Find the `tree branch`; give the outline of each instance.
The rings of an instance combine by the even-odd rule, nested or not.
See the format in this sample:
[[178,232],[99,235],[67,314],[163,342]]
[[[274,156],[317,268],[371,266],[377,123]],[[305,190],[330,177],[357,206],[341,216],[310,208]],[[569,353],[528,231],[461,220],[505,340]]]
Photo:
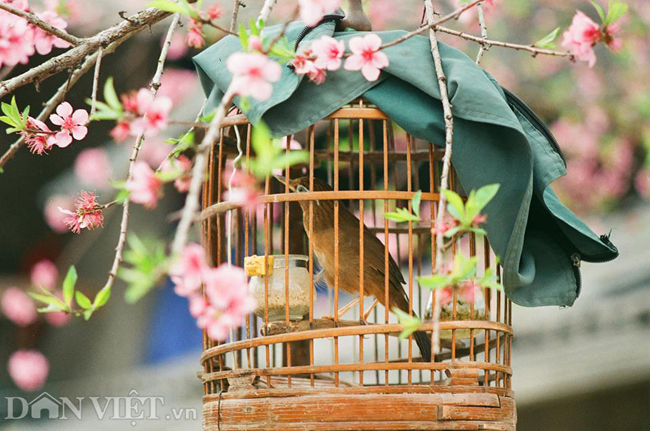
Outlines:
[[[123,204],[122,218],[120,225],[120,231],[113,261],[107,281],[101,290],[111,289],[116,279],[118,271],[123,259],[122,254],[127,239],[130,201],[127,197]],[[163,44],[154,76],[150,85],[151,93],[154,97],[160,87],[165,62],[172,39],[174,31],[179,22],[180,18],[180,14],[174,14],[174,18],[170,24],[165,40]],[[134,166],[144,141],[144,132],[142,132],[136,138],[129,161],[129,165],[126,182],[131,180]]]
[[236,32],[237,30],[237,25],[239,9],[241,5],[241,4],[240,0],[234,0],[233,9],[231,18],[230,29],[231,32]]
[[271,13],[273,8],[278,0],[265,0],[262,9],[257,19],[258,23],[260,20],[267,21]]
[[76,67],[87,55],[93,54],[101,47],[106,47],[111,43],[128,36],[130,37],[142,29],[156,23],[170,15],[171,14],[154,8],[150,8],[137,13],[121,23],[107,29],[90,38],[84,39],[84,42],[62,54],[47,61],[35,67],[16,77],[0,82],[0,99],[14,91],[18,88],[35,81],[41,82],[49,77],[68,69]]
[[0,2],[0,9],[4,10],[10,13],[25,19],[26,21],[35,26],[40,28],[48,33],[53,35],[69,43],[74,46],[80,45],[84,40],[70,34],[46,22],[33,13],[24,11],[4,2]]
[[[483,40],[487,40],[488,36],[486,23],[482,3],[477,4],[477,9],[479,24],[481,31],[481,36]],[[476,64],[479,65],[485,53],[489,49],[489,45],[481,44],[477,56],[476,60]]]
[[[444,191],[448,189],[449,183],[449,176],[451,165],[452,146],[453,138],[453,117],[449,100],[446,79],[443,68],[436,35],[434,28],[430,25],[434,22],[434,13],[431,0],[424,0],[428,24],[431,29],[429,33],[431,48],[443,109],[445,128],[445,151],[443,159],[443,168],[441,176],[440,193],[436,218],[436,226],[442,226],[444,219],[446,207],[446,199]],[[435,303],[432,317],[433,321],[432,342],[433,356],[439,353],[440,349],[440,331],[439,326],[441,306],[440,308],[439,288],[434,291]],[[436,234],[435,267],[435,273],[441,274],[443,268],[444,236],[440,233]]]
[[533,57],[540,55],[545,55],[563,57],[567,57],[572,61],[576,58],[571,52],[565,51],[558,51],[547,49],[537,48],[531,45],[524,45],[486,39],[459,31],[440,26],[436,29],[439,31],[487,46],[494,46],[518,50],[527,51],[533,53]]
[[190,227],[194,221],[199,208],[199,197],[204,177],[204,172],[207,166],[207,153],[212,143],[218,139],[221,132],[221,124],[235,95],[232,89],[228,88],[222,99],[203,139],[201,143],[198,147],[194,165],[192,172],[192,178],[178,227],[171,246],[171,256],[179,256],[188,240]]

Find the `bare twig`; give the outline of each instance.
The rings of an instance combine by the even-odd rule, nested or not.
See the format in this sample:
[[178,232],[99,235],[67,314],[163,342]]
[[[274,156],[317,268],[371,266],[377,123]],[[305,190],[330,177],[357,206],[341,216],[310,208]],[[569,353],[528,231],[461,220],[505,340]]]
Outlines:
[[0,99],[20,87],[35,81],[41,82],[49,77],[76,66],[88,55],[94,54],[100,47],[104,47],[126,36],[131,36],[140,30],[156,23],[170,15],[169,13],[154,8],[150,8],[135,14],[128,20],[107,29],[90,38],[84,39],[83,43],[33,68],[20,75],[5,81],[0,82]]
[[271,13],[273,8],[278,0],[265,0],[262,8],[257,20],[259,22],[260,20],[267,21]]
[[440,26],[436,29],[441,32],[455,36],[487,46],[494,46],[518,50],[531,52],[534,57],[538,55],[545,55],[562,57],[566,57],[573,61],[575,57],[571,52],[565,51],[557,51],[548,49],[538,48],[531,45],[524,45],[505,42],[486,39],[459,31]]
[[234,0],[233,8],[230,25],[230,31],[232,32],[236,32],[237,30],[237,25],[239,9],[241,5],[241,4],[240,0]]
[[[122,256],[127,237],[129,216],[130,199],[125,199],[123,204],[122,217],[120,225],[120,231],[113,261],[107,280],[102,290],[111,289],[116,279],[119,268],[122,262]],[[150,86],[152,95],[155,96],[160,86],[161,79],[170,44],[175,30],[180,18],[179,14],[175,14],[173,19],[169,27],[158,61],[156,70]],[[141,132],[136,138],[129,161],[129,166],[126,181],[131,180],[134,166],[141,148],[144,141],[144,132]]]
[[[444,220],[446,201],[446,197],[444,191],[448,189],[452,150],[453,134],[453,117],[448,94],[447,83],[443,68],[436,35],[433,27],[429,33],[431,48],[443,109],[445,128],[445,151],[443,159],[443,167],[441,176],[440,193],[436,217],[436,226],[441,226]],[[434,290],[435,302],[434,309],[432,315],[433,322],[432,341],[433,355],[438,354],[440,350],[440,331],[439,324],[441,311],[439,289]],[[443,267],[444,237],[442,234],[436,234],[435,267],[435,273],[441,273]],[[430,24],[434,22],[434,17],[433,6],[430,0],[424,0],[427,18],[427,22]]]
[[85,41],[70,34],[46,22],[33,13],[24,11],[4,2],[0,2],[0,9],[4,10],[10,13],[25,19],[29,23],[44,30],[45,31],[69,43],[74,46],[78,46]]
[[90,115],[91,117],[95,113],[96,109],[97,96],[99,81],[100,70],[101,68],[101,63],[103,55],[103,48],[100,48],[97,53],[97,60],[95,64],[95,68],[94,72],[92,92],[91,106]]
[[[482,2],[477,5],[478,18],[481,31],[481,36],[483,40],[487,40],[488,36],[486,23],[484,13]],[[477,56],[476,60],[476,64],[479,65],[484,55],[489,48],[489,46],[481,43]]]
[[199,208],[199,197],[202,184],[204,180],[204,172],[207,166],[207,153],[211,145],[219,136],[221,131],[220,126],[235,95],[231,88],[228,88],[219,105],[216,112],[202,141],[198,148],[192,172],[192,178],[189,189],[179,223],[172,243],[171,250],[172,256],[179,256],[188,240],[190,228],[194,221]]
[[453,19],[457,19],[460,15],[478,4],[485,0],[474,0],[474,1],[448,14],[437,20],[432,20],[428,22],[428,24],[397,39],[382,46],[378,49],[385,49],[403,42],[415,36],[423,33],[431,29],[437,29],[438,26],[444,23]]

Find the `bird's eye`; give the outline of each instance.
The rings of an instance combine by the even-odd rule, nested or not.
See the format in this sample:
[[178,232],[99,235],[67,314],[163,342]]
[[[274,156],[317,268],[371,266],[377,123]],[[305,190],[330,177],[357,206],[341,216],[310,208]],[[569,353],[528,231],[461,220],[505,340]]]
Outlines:
[[309,190],[305,187],[303,185],[299,185],[296,187],[296,191],[299,192],[303,193],[304,192],[308,192]]

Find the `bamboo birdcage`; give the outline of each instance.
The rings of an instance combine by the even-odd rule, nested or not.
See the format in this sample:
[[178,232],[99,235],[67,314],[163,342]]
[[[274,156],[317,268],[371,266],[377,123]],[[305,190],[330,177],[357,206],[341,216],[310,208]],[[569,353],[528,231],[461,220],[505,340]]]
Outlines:
[[[338,309],[350,300],[337,285],[310,293],[309,310],[302,320],[290,320],[288,304],[282,321],[269,321],[267,309],[263,319],[251,314],[226,343],[217,343],[204,336],[203,370],[205,431],[250,429],[271,430],[442,429],[515,429],[516,416],[511,384],[512,304],[500,291],[483,291],[483,305],[471,304],[469,315],[461,316],[457,297],[441,321],[442,349],[430,362],[422,362],[412,337],[399,341],[400,326],[396,316],[378,304],[363,325],[359,319],[373,300],[367,297],[341,317]],[[354,210],[374,234],[378,235],[402,270],[411,308],[421,317],[426,315],[430,291],[417,285],[417,275],[429,275],[435,265],[435,237],[430,230],[437,208],[442,150],[402,131],[383,112],[360,99],[334,112],[295,136],[309,153],[309,163],[287,169],[283,174],[294,179],[298,174],[321,179],[332,185],[335,192],[321,193],[316,198],[333,200]],[[204,243],[214,266],[226,261],[230,252],[233,264],[242,266],[245,257],[257,254],[262,256],[303,254],[308,256],[310,292],[316,277],[313,245],[302,226],[302,212],[297,200],[315,200],[314,193],[289,193],[271,177],[266,180],[259,210],[248,214],[224,201],[223,174],[227,161],[237,157],[237,139],[246,159],[253,156],[251,146],[252,126],[243,114],[226,117],[219,142],[212,147],[203,199]],[[500,271],[487,241],[471,236],[451,244],[452,251],[478,257],[480,272],[487,267]],[[397,207],[410,208],[410,200],[416,190],[422,190],[422,225],[386,222],[382,214]],[[230,243],[226,238],[226,213],[231,212]],[[452,177],[451,186],[459,190],[458,182]],[[424,325],[431,335],[432,324]],[[287,300],[289,278],[286,270]],[[363,246],[359,258],[363,266]]]

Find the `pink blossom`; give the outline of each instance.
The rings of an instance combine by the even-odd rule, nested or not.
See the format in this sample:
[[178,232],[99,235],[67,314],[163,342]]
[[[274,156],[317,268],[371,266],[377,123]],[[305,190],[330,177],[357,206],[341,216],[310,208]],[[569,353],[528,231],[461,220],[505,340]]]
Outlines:
[[[39,155],[46,154],[46,151],[50,149],[56,143],[56,139],[54,135],[46,124],[32,117],[28,117],[26,124],[26,130],[20,133],[25,138],[25,142],[31,152]],[[44,133],[39,133],[40,131]]]
[[380,37],[373,33],[369,33],[363,37],[354,37],[350,39],[349,44],[352,55],[346,59],[344,69],[354,71],[361,70],[363,76],[369,81],[377,81],[381,69],[389,65],[388,57],[383,53],[379,51],[382,42]]
[[238,204],[246,211],[250,212],[255,210],[258,204],[259,198],[261,194],[258,185],[257,179],[249,173],[245,172],[240,169],[236,169],[233,176],[232,163],[224,169],[223,178],[224,182],[231,185],[230,189],[223,194],[226,201]]
[[646,199],[650,198],[650,170],[641,170],[636,175],[634,184],[636,189],[640,196]]
[[29,57],[35,53],[34,42],[33,27],[28,24],[25,20],[14,15],[4,11],[0,11],[0,67],[5,66],[13,67],[17,64],[26,64]]
[[[79,19],[82,12],[80,5],[77,0],[45,0],[44,3],[47,9],[55,12],[60,15],[67,17],[71,22]],[[90,14],[84,13],[86,20]]]
[[306,50],[301,54],[296,55],[291,63],[294,68],[295,73],[299,75],[307,75],[309,79],[317,85],[322,84],[326,78],[325,70],[317,67],[313,59],[313,52],[310,50]]
[[196,243],[191,243],[186,245],[181,255],[178,259],[172,266],[169,272],[171,279],[176,284],[175,291],[179,296],[189,297],[197,293],[202,283],[204,274],[209,270],[206,259],[205,251],[202,246]]
[[35,391],[40,389],[44,384],[49,373],[49,363],[43,354],[35,350],[20,350],[13,353],[9,359],[8,368],[9,374],[16,385],[21,389],[25,391]]
[[77,199],[75,212],[70,211],[59,207],[59,211],[67,216],[64,221],[70,230],[74,233],[80,233],[81,229],[85,228],[91,230],[99,227],[103,227],[104,218],[102,213],[103,207],[97,203],[97,194],[90,192],[82,191]]
[[313,52],[316,57],[315,66],[321,69],[326,69],[331,71],[339,69],[341,65],[343,55],[345,51],[345,45],[343,41],[339,41],[329,36],[324,35],[319,39],[311,43],[311,47]]
[[189,24],[188,31],[186,38],[186,44],[191,47],[198,49],[204,46],[205,40],[203,34],[203,25],[198,21],[191,19]]
[[248,46],[249,50],[254,51],[262,51],[263,49],[263,44],[262,39],[258,36],[254,35],[250,35],[248,39]]
[[65,221],[67,215],[62,213],[58,208],[65,207],[71,207],[74,203],[74,198],[69,196],[60,195],[56,195],[49,198],[44,210],[44,217],[47,223],[52,230],[58,233],[62,233],[67,231],[68,227]]
[[227,339],[229,328],[240,326],[244,317],[254,309],[256,303],[248,293],[247,277],[243,269],[224,264],[207,272],[205,276],[205,285],[206,293],[209,304],[202,315],[198,318],[197,323],[200,328],[205,329],[210,338],[223,341]]
[[593,46],[600,41],[601,35],[600,27],[592,20],[579,10],[573,18],[572,23],[568,30],[564,32],[562,46],[571,50],[574,55],[580,60],[588,62],[590,68],[596,63],[596,57]]
[[218,4],[214,4],[208,8],[206,12],[210,20],[215,20],[221,17],[222,15],[222,11],[219,5]]
[[131,133],[130,123],[125,121],[119,121],[115,127],[110,131],[110,136],[118,143],[122,141],[128,137]]
[[182,193],[188,192],[190,187],[191,179],[190,173],[192,168],[192,162],[185,155],[181,155],[175,159],[166,159],[161,166],[161,171],[165,174],[175,177],[174,185],[177,190]]
[[88,112],[83,109],[78,109],[73,112],[72,106],[68,102],[64,102],[56,108],[56,114],[50,115],[50,121],[56,125],[61,126],[62,130],[55,135],[56,142],[53,143],[61,148],[67,147],[72,142],[73,136],[75,140],[81,140],[85,138],[88,130],[85,126],[88,122]]
[[165,161],[168,156],[170,152],[170,146],[162,141],[162,139],[152,138],[142,149],[140,155],[140,159],[147,162],[150,166],[154,167],[158,167]]
[[336,10],[340,6],[341,0],[297,0],[300,8],[300,19],[308,26],[312,27],[320,22],[324,15],[328,14]]
[[52,312],[44,314],[45,319],[48,324],[55,327],[62,327],[66,325],[70,320],[72,316],[70,314],[63,312]]
[[207,312],[209,305],[208,301],[202,295],[198,294],[194,294],[188,298],[189,302],[189,310],[191,315],[195,318],[199,318]]
[[[157,97],[167,97],[172,101],[172,105],[176,105],[187,98],[191,98],[195,92],[195,90],[199,84],[197,74],[191,70],[174,68],[166,68],[161,79],[161,86],[157,94]],[[170,147],[166,145],[168,149]]]
[[31,298],[22,290],[15,287],[11,287],[4,292],[1,305],[3,314],[14,323],[19,326],[24,327],[36,322],[38,315],[36,307]]
[[137,118],[131,123],[130,132],[133,136],[137,136],[142,133],[147,137],[156,135],[161,130],[167,127],[168,117],[172,107],[172,102],[168,97],[160,96],[155,98],[148,89],[144,88],[138,91],[135,98],[136,105],[135,110],[141,117]]
[[480,288],[473,279],[463,281],[458,288],[458,295],[464,302],[469,303],[474,303],[475,299],[475,295],[476,291]]
[[620,51],[623,47],[623,43],[621,39],[614,37],[621,32],[621,27],[619,23],[613,23],[607,26],[606,26],[603,32],[603,39],[605,43],[611,51],[616,52]]
[[[69,43],[57,37],[52,35],[37,27],[33,28],[35,50],[40,54],[45,55],[51,52],[53,46],[59,48],[66,48],[70,46]],[[50,10],[48,10],[38,15],[41,19],[51,25],[61,30],[65,30],[68,23],[55,12]]]
[[109,185],[109,181],[112,173],[110,162],[106,151],[100,148],[89,148],[80,152],[75,161],[74,168],[75,175],[86,185],[103,188]]
[[162,181],[154,175],[156,174],[146,162],[139,161],[135,163],[133,168],[132,177],[127,181],[126,188],[130,193],[130,200],[135,203],[141,204],[150,209],[155,208],[158,200],[162,193]]
[[[186,43],[184,38],[181,33],[177,32],[173,35],[168,51],[168,59],[174,61],[182,59],[188,52],[188,46]],[[165,36],[162,37],[161,42],[165,40]]]
[[33,285],[42,287],[48,290],[53,290],[57,284],[58,276],[58,270],[55,264],[49,260],[45,259],[38,262],[32,267],[30,275],[31,282]]
[[238,94],[242,96],[251,96],[259,101],[266,100],[271,96],[273,89],[272,83],[279,81],[281,74],[281,68],[278,63],[270,59],[266,55],[259,53],[250,53],[238,52],[231,55],[227,61],[227,68],[233,75],[233,79],[231,83],[231,88]]
[[453,298],[453,291],[451,287],[444,287],[446,288],[439,289],[439,294],[438,298],[441,306],[446,306],[452,302]]

